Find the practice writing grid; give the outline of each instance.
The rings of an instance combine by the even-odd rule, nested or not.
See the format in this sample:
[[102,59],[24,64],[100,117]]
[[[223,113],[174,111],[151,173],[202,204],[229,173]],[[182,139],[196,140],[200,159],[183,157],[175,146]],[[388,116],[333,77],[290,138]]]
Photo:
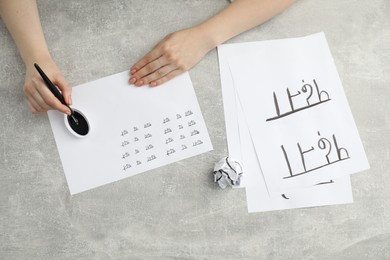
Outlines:
[[[119,155],[123,161],[122,171],[126,172],[135,167],[145,164],[158,159],[165,160],[177,157],[177,155],[186,150],[190,150],[197,146],[202,145],[204,141],[200,137],[200,131],[198,130],[197,123],[194,119],[195,117],[191,109],[182,113],[178,113],[162,118],[151,123],[150,121],[136,125],[134,124],[120,131],[121,140],[118,143],[121,147]],[[162,148],[156,150],[156,146]]]

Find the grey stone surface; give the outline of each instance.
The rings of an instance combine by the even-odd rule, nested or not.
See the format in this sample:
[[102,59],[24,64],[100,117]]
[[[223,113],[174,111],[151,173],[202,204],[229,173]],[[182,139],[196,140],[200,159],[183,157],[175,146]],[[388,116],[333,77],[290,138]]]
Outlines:
[[[370,170],[352,176],[354,204],[248,214],[244,190],[220,190],[212,181],[211,169],[216,161],[227,154],[227,150],[221,91],[216,50],[211,51],[190,73],[209,131],[214,147],[213,151],[74,196],[70,196],[61,164],[47,116],[29,114],[23,96],[24,66],[4,25],[0,23],[0,259],[390,259],[390,253],[390,108],[390,0],[359,1],[355,0],[301,0],[281,15],[261,26],[234,38],[229,42],[240,42],[302,36],[321,31],[325,32],[371,166]],[[155,1],[150,0],[78,1],[40,0],[39,7],[45,34],[52,54],[67,79],[73,86],[125,70],[168,33],[197,23],[213,15],[228,3],[223,0],[177,0]]]

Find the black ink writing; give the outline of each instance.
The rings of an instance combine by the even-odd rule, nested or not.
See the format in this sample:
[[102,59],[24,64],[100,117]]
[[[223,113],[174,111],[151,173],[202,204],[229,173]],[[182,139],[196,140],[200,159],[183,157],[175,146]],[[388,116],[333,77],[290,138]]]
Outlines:
[[192,119],[189,123],[188,121],[188,126],[192,126],[196,124],[197,123],[193,120]]
[[127,151],[126,153],[122,154],[122,159],[124,159],[130,156],[130,155]]
[[196,140],[198,141],[193,142],[193,146],[197,146],[201,144],[202,144],[204,143],[200,140]]
[[125,164],[123,167],[123,171],[127,171],[126,170],[131,168],[131,164]]
[[170,143],[174,141],[173,138],[170,138],[166,139],[166,144]]
[[123,147],[130,144],[129,141],[125,140],[127,141],[123,141],[121,145]]
[[191,136],[198,135],[200,132],[197,130],[195,130],[191,132]]
[[315,185],[320,185],[331,184],[335,182],[332,180],[331,180],[327,182],[322,182]]
[[169,149],[168,151],[167,149],[167,154],[168,156],[176,152],[175,149]]
[[121,133],[121,136],[124,136],[129,133],[128,132],[127,130],[123,130]]
[[149,162],[158,158],[154,155],[152,155],[147,157],[147,162]]
[[[281,144],[281,148],[289,173],[290,174],[282,179],[286,179],[294,177],[314,171],[319,169],[350,158],[347,149],[339,147],[335,134],[332,135],[333,143],[326,138],[322,137],[319,131],[317,133],[320,138],[317,143],[317,148],[327,151],[325,156],[327,163],[307,170],[306,161],[306,154],[314,151],[317,149],[312,146],[306,149],[303,149],[300,143],[296,144],[298,149],[301,160],[301,163],[303,168],[303,172],[294,173],[292,169],[288,155],[284,146]],[[332,151],[332,146],[336,152],[337,159],[332,161],[330,158],[330,155]]]
[[185,112],[185,115],[186,117],[191,115],[194,113],[190,110],[189,110]]
[[[314,78],[313,81],[315,88],[316,94],[315,103],[310,102],[313,95],[314,90],[312,85],[306,83],[302,80],[303,85],[300,90],[293,94],[292,95],[288,87],[286,90],[287,94],[287,98],[290,106],[290,111],[284,112],[286,113],[281,114],[278,99],[275,92],[273,92],[273,97],[276,114],[276,116],[266,119],[266,121],[270,121],[278,119],[309,108],[313,107],[331,100],[329,96],[329,93],[323,90],[321,92],[315,79]],[[295,107],[294,99],[303,93],[307,95],[305,99],[307,105],[303,107]]]

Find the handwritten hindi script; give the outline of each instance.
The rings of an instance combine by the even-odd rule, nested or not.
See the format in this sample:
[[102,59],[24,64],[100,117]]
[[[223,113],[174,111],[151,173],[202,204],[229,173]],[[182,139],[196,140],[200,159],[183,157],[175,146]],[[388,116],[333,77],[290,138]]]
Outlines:
[[182,75],[161,86],[153,88],[147,86],[141,87],[135,87],[128,84],[128,72],[124,72],[78,86],[73,88],[73,106],[83,112],[88,118],[91,130],[88,136],[82,139],[74,137],[64,126],[63,115],[55,111],[49,111],[49,117],[71,194],[74,194],[115,181],[189,157],[212,150],[210,139],[188,73]]
[[270,195],[280,195],[299,189],[310,187],[317,184],[332,184],[332,180],[370,168],[335,66],[323,32],[309,37],[265,42],[259,45],[256,52],[229,58],[229,65],[236,92],[245,117],[264,177]]

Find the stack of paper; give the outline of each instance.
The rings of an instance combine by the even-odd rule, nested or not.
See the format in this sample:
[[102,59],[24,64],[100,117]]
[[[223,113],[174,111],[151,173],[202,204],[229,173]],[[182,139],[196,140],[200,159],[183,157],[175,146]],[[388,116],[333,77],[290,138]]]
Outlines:
[[229,156],[242,162],[244,170],[243,185],[246,189],[249,212],[265,211],[292,208],[349,203],[353,201],[349,175],[370,168],[367,159],[327,43],[323,32],[308,37],[236,44],[226,44],[218,47],[221,79],[223,94]]

